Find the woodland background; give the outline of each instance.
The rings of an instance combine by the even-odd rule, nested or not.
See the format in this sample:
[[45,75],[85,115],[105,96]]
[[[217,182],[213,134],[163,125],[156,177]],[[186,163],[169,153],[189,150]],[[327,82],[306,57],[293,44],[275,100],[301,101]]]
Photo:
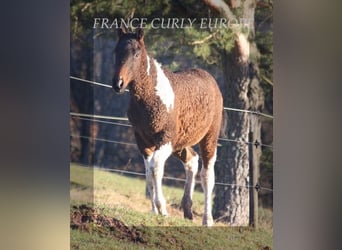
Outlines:
[[[117,39],[116,30],[92,30],[93,17],[121,18],[138,17],[146,17],[150,19],[157,17],[195,18],[199,19],[203,17],[209,18],[222,17],[222,13],[207,1],[196,1],[192,0],[180,1],[111,1],[101,0],[95,1],[71,0],[71,6],[70,75],[110,85],[113,74],[114,50]],[[148,52],[166,67],[172,70],[178,70],[196,67],[204,68],[214,76],[219,84],[225,100],[231,99],[229,89],[225,83],[227,73],[224,67],[229,54],[234,46],[234,37],[231,30],[227,29],[214,30],[210,29],[205,30],[196,28],[190,29],[152,29],[148,27],[145,31],[145,42]],[[143,161],[136,148],[133,134],[131,127],[109,124],[82,119],[70,116],[70,161],[87,165],[93,165],[101,167],[134,171],[144,173]],[[272,29],[273,19],[272,10],[274,1],[253,1],[254,15],[254,32],[247,38],[257,46],[251,48],[250,64],[254,69],[255,76],[261,88],[259,92],[260,100],[259,111],[268,114],[273,114],[273,34]],[[116,95],[111,89],[95,86],[71,79],[70,84],[70,112],[125,117],[128,103],[129,95]],[[260,159],[260,186],[273,188],[273,147],[262,147],[262,153]],[[261,117],[261,143],[268,145],[273,145],[273,120]],[[166,162],[165,175],[184,179],[184,171],[182,165],[176,160],[171,158]],[[259,193],[259,205],[269,208],[273,208],[273,196],[271,192]],[[230,139],[226,127],[233,115],[231,111],[225,111],[225,120],[220,137]],[[243,10],[238,7],[234,7],[239,1],[225,1],[235,16],[242,15]],[[128,144],[103,142],[89,139],[90,138],[103,138]],[[170,185],[183,186],[182,182],[164,180],[165,184]],[[221,148],[234,146],[233,143],[222,143]],[[229,103],[231,108],[240,108],[225,101],[225,106]]]

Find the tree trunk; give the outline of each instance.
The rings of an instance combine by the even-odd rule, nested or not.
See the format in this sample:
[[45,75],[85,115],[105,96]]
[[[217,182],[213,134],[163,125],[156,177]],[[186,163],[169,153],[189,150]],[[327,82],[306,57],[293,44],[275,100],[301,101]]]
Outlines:
[[[248,186],[252,185],[250,173],[249,150],[247,142],[249,141],[249,134],[252,130],[254,138],[261,142],[260,135],[261,124],[259,118],[254,115],[242,112],[229,111],[227,128],[222,128],[229,139],[240,141],[225,143],[220,150],[220,156],[216,170],[216,181],[221,183],[234,184],[229,186],[217,185],[215,190],[214,209],[214,217],[232,226],[248,226],[250,223],[250,191]],[[250,44],[246,36],[241,31],[235,30],[236,38],[235,45],[231,52],[223,51],[222,60],[225,90],[224,97],[224,106],[247,110],[261,111],[263,104],[263,94],[256,75],[256,70],[254,64],[250,62],[249,55],[251,50],[255,49],[255,44]],[[253,39],[254,33],[254,1],[250,0],[245,0],[242,5],[238,0],[238,6],[241,6],[243,11],[242,17],[250,21],[249,34]],[[223,1],[206,1],[210,6],[219,10],[227,18],[232,18],[232,13],[229,8]],[[254,155],[253,164],[259,167],[260,145],[257,150],[253,150]]]
[[[249,185],[249,160],[248,145],[243,142],[248,142],[249,125],[247,113],[237,112],[228,112],[228,123],[227,132],[228,138],[233,140],[244,141],[240,143],[230,142],[224,145],[220,152],[219,165],[216,169],[216,178],[217,182],[235,184],[238,186],[216,186],[215,192],[214,209],[214,217],[218,218],[232,226],[244,226],[249,224],[249,190],[240,186]],[[247,77],[247,64],[243,65],[236,65],[235,60],[239,57],[234,53],[224,55],[223,59],[225,82],[224,106],[242,109],[248,109],[249,105],[247,94],[249,81]]]
[[[93,51],[88,48],[92,48],[92,37],[90,33],[84,37],[85,43],[72,37],[73,41],[71,42],[70,75],[83,78],[84,79],[92,79],[93,71],[92,67],[93,57]],[[70,80],[71,82],[70,89],[70,93],[73,103],[77,107],[71,107],[71,111],[89,114],[94,114],[94,93],[93,86],[83,84],[83,83],[74,80]],[[94,164],[94,141],[89,139],[85,137],[92,137],[91,133],[91,129],[92,123],[89,121],[80,120],[80,136],[85,136],[80,138],[80,151],[79,162],[85,165],[90,165],[90,166]]]

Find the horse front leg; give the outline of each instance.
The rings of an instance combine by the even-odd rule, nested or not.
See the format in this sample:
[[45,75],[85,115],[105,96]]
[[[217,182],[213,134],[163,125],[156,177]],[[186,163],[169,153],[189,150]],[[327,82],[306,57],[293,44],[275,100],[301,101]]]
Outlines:
[[154,151],[154,152],[151,156],[147,158],[148,166],[147,175],[148,185],[152,185],[152,193],[151,197],[152,203],[152,209],[157,211],[161,215],[167,216],[166,203],[162,190],[162,180],[164,172],[164,166],[167,159],[172,153],[172,147],[170,143],[168,143],[163,145],[158,149]]
[[199,159],[198,155],[196,155],[188,162],[184,164],[184,166],[186,170],[186,182],[184,190],[184,195],[182,199],[182,203],[181,203],[184,213],[184,218],[190,219],[191,220],[193,219],[192,206],[192,201],[193,193],[195,185],[195,179],[198,169],[198,159]]
[[154,155],[155,147],[147,147],[147,146],[144,141],[139,134],[135,132],[136,141],[139,149],[143,157],[145,167],[145,171],[146,181],[147,187],[151,201],[152,210],[151,212],[155,214],[158,214],[158,210],[155,201],[156,194],[155,190],[154,177],[154,170],[153,172],[154,166]]
[[158,210],[156,205],[155,202],[155,191],[153,183],[153,173],[151,170],[151,168],[152,156],[148,156],[147,158],[144,157],[145,172],[146,178],[146,182],[148,191],[150,196],[152,208],[152,210],[151,212],[155,214],[158,214]]

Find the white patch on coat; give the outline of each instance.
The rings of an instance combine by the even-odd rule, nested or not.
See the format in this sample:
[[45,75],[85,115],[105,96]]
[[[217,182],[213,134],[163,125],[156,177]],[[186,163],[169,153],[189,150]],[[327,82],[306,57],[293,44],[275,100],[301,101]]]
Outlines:
[[189,193],[190,199],[192,199],[194,189],[195,185],[195,179],[198,169],[198,165],[199,157],[197,153],[196,155],[191,158],[187,163],[183,163],[184,167],[186,171],[186,182],[187,182],[190,189],[186,191],[190,192]]
[[171,142],[168,143],[163,145],[158,149],[154,152],[153,157],[154,160],[156,164],[162,163],[166,163],[165,162],[167,159],[172,153],[173,149],[171,143]]
[[155,87],[156,93],[160,98],[163,104],[165,104],[166,108],[168,112],[174,107],[174,93],[171,85],[169,80],[166,76],[162,69],[160,64],[155,60],[154,59],[155,68],[156,66],[157,76],[157,83]]
[[150,73],[150,59],[148,55],[147,56],[147,74],[150,75],[149,71]]
[[217,158],[216,151],[217,151],[215,148],[215,152],[212,158],[210,160],[209,158],[208,164],[208,168],[214,168],[214,167],[216,160],[216,156]]
[[215,152],[212,158],[208,160],[208,166],[206,170],[203,166],[201,172],[201,178],[202,186],[204,190],[205,198],[205,204],[203,218],[203,225],[210,226],[212,226],[213,223],[211,211],[212,205],[212,192],[215,184],[215,180],[214,165],[216,161],[216,150],[215,148]]
[[158,212],[163,215],[167,217],[166,201],[163,195],[162,190],[162,180],[164,173],[164,166],[167,159],[172,153],[172,147],[171,142],[163,145],[158,149],[150,156],[146,159],[144,159],[146,170],[147,177],[146,179],[148,183],[152,183],[153,187],[153,194],[151,195],[152,205],[152,209],[154,212]]
[[153,160],[153,155],[150,156],[148,156],[145,160],[145,157],[143,157],[145,166],[146,178],[147,186],[149,194],[150,193],[152,209],[152,213],[157,214],[158,214],[158,210],[154,201],[155,199],[155,192],[153,186],[153,174],[152,172],[154,163]]

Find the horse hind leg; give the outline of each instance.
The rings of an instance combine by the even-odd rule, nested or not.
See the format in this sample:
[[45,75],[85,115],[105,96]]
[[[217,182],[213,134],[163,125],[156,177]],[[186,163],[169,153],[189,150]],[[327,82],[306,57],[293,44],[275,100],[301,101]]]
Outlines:
[[200,174],[202,187],[204,191],[205,199],[205,204],[202,225],[209,226],[213,226],[212,207],[212,194],[215,182],[214,163],[215,165],[216,157],[217,137],[212,137],[209,133],[200,143],[200,147],[203,165]]
[[186,175],[186,181],[184,189],[184,193],[181,204],[184,214],[184,218],[192,220],[193,219],[192,206],[192,198],[194,190],[195,184],[195,179],[198,169],[198,163],[199,157],[197,153],[190,147],[187,147],[180,151],[174,153],[174,157],[175,156],[181,160],[185,169]]

